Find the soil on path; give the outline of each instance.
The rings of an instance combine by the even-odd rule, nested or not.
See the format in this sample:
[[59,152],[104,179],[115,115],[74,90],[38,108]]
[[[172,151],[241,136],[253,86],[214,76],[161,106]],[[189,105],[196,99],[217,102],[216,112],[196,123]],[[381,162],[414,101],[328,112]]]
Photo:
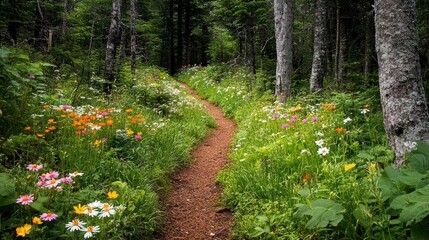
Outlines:
[[216,175],[224,166],[227,162],[227,156],[229,149],[236,127],[233,121],[225,117],[221,110],[212,104],[200,98],[194,90],[183,84],[181,85],[192,94],[192,95],[204,103],[208,111],[216,120],[218,127],[212,130],[209,136],[202,142],[196,146],[192,152],[192,164],[190,164],[171,176],[173,188],[169,197],[164,203],[166,215],[165,227],[164,232],[160,234],[157,239],[162,240],[172,240],[176,239],[197,240],[195,239],[207,240],[214,239],[219,240],[230,239],[230,228],[232,217],[231,213],[219,207],[219,201],[221,190],[220,186],[215,183]]

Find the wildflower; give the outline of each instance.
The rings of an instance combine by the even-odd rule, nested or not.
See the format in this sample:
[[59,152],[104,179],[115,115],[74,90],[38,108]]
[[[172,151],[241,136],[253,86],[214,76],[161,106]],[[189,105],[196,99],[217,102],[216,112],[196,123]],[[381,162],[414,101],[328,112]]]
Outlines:
[[32,227],[30,224],[25,224],[24,226],[16,228],[16,232],[17,236],[25,237],[25,235],[30,234],[30,231]]
[[87,232],[84,235],[84,237],[85,239],[90,238],[94,235],[92,234],[98,233],[100,231],[100,227],[98,226],[89,226],[85,228],[81,228],[80,231]]
[[42,188],[46,188],[48,185],[48,181],[41,179],[43,180],[41,180],[37,182],[37,186],[41,187]]
[[31,126],[27,126],[23,129],[26,131],[30,131],[31,130]]
[[308,153],[310,153],[308,149],[303,149],[302,151],[301,149],[301,154]]
[[320,140],[315,141],[315,144],[320,147],[322,147],[324,143],[324,140],[322,139]]
[[39,138],[42,138],[43,136],[43,134],[39,133],[35,135]]
[[53,188],[58,186],[57,185],[61,182],[60,181],[55,179],[51,179],[48,181],[48,185],[45,187],[49,188]]
[[304,123],[306,123],[308,120],[308,118],[306,118],[301,121]]
[[351,169],[355,168],[356,164],[354,163],[350,163],[352,164],[347,164],[344,166],[344,170],[346,171],[353,170]]
[[130,113],[134,111],[131,109],[126,109],[125,111],[126,113]]
[[275,120],[279,118],[280,117],[276,114],[272,116],[272,119]]
[[114,215],[116,212],[112,206],[107,203],[104,203],[100,214],[98,217],[100,218],[109,217],[110,215]]
[[288,124],[282,124],[281,128],[284,129],[288,127]]
[[111,199],[116,199],[119,195],[116,191],[112,191],[111,193],[110,190],[107,194],[108,198]]
[[88,204],[88,207],[96,208],[100,208],[104,205],[99,201],[97,200],[93,202]]
[[60,186],[57,186],[56,189],[57,192],[60,192],[64,189]]
[[39,225],[43,223],[39,217],[33,217],[32,222],[33,224],[38,225]]
[[31,194],[27,195],[21,195],[16,201],[16,203],[20,203],[22,205],[30,205],[34,200],[34,196]]
[[318,117],[316,116],[312,118],[312,121],[317,121],[318,119]]
[[344,129],[340,127],[341,128],[336,128],[336,132],[338,133],[342,133],[344,130]]
[[344,125],[345,124],[353,120],[349,117],[347,117],[347,118],[343,120]]
[[53,179],[58,178],[59,174],[57,171],[53,171],[46,174],[46,179]]
[[57,215],[49,211],[46,213],[44,213],[40,216],[41,220],[46,221],[52,221],[56,219],[57,217]]
[[319,136],[323,136],[325,135],[321,132],[317,132],[317,134],[315,135]]
[[311,180],[313,178],[311,174],[310,173],[306,173],[303,178],[302,181],[303,183],[307,183],[306,182]]
[[133,135],[134,133],[135,132],[130,129],[127,129],[126,132],[127,135]]
[[97,216],[99,213],[95,207],[91,206],[89,206],[89,203],[88,205],[85,209],[84,214],[88,215],[92,217]]
[[41,169],[42,167],[43,169],[43,164],[38,165],[36,164],[29,164],[27,167],[28,170],[33,171],[37,171]]
[[86,223],[82,221],[78,220],[80,219],[75,218],[73,221],[69,222],[65,225],[67,229],[68,230],[72,232],[78,230],[82,229]]
[[93,143],[94,147],[99,147],[102,142],[101,140],[95,140],[94,145]]
[[55,120],[53,119],[48,119],[48,123],[52,124],[56,124]]
[[73,212],[77,214],[85,214],[85,210],[86,208],[85,204],[84,206],[81,206],[81,204],[76,205],[78,206],[73,206],[74,211]]
[[113,126],[114,122],[113,119],[109,118],[106,122],[106,125],[111,126]]
[[49,133],[51,131],[49,129],[45,129],[44,131],[45,133]]
[[363,107],[366,109],[370,108],[369,107],[369,104],[367,104]]
[[377,168],[377,164],[373,163],[369,163],[369,164],[368,168],[370,173],[372,173],[376,172]]
[[74,177],[78,176],[82,176],[83,174],[84,173],[80,173],[76,171],[72,173],[69,173],[69,176],[73,178]]
[[74,180],[70,177],[62,177],[64,178],[60,178],[59,182],[60,180],[60,182],[65,184],[69,184],[73,183]]
[[319,148],[318,153],[319,155],[323,155],[324,156],[328,154],[329,153],[329,149],[325,147],[321,148]]
[[365,108],[366,109],[362,109],[361,113],[363,114],[367,114],[370,110]]

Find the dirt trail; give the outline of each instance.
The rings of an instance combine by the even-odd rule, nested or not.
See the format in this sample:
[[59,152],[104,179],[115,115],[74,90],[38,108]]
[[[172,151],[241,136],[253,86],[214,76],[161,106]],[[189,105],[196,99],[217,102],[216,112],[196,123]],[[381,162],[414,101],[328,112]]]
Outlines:
[[228,211],[224,211],[219,207],[218,203],[220,196],[221,190],[219,185],[215,184],[216,175],[224,166],[227,162],[227,156],[229,149],[236,127],[233,121],[225,117],[220,109],[212,104],[200,98],[194,90],[183,84],[181,85],[193,95],[193,96],[203,102],[209,112],[216,120],[218,127],[212,130],[210,135],[202,142],[196,146],[192,152],[193,163],[183,168],[172,176],[173,188],[170,197],[165,201],[166,211],[166,222],[165,231],[156,239],[163,240],[169,240],[180,239],[193,240],[200,239],[204,240],[215,239],[219,240],[230,239],[230,227],[232,218],[232,214]]

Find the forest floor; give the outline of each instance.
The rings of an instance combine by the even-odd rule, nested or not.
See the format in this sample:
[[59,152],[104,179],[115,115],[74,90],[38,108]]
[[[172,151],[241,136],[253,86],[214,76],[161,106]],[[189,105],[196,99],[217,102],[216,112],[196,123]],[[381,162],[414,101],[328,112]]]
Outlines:
[[208,102],[200,97],[195,91],[183,83],[182,86],[205,105],[208,111],[215,119],[217,123],[217,128],[213,129],[207,138],[198,144],[192,151],[192,162],[175,173],[171,176],[172,186],[171,192],[163,204],[165,208],[166,215],[164,232],[159,235],[157,239],[162,240],[187,239],[185,240],[208,239],[214,239],[219,240],[230,239],[230,227],[233,215],[219,204],[221,188],[215,181],[218,173],[227,163],[227,157],[232,139],[236,129],[235,123],[231,120],[225,117],[220,108]]

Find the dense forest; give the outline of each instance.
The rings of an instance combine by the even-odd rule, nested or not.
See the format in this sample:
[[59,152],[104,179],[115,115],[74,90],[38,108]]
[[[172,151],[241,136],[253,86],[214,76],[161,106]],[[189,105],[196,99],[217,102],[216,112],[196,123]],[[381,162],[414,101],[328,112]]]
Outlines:
[[[224,188],[221,202],[235,215],[230,237],[239,239],[426,239],[429,220],[429,146],[429,116],[427,100],[429,93],[429,0],[365,0],[359,1],[329,0],[0,0],[0,235],[3,240],[21,237],[57,239],[73,239],[95,237],[102,239],[152,239],[163,227],[163,216],[160,201],[169,184],[168,176],[189,160],[189,150],[217,124],[197,100],[190,98],[174,79],[187,83],[204,97],[222,108],[225,114],[236,121],[238,128],[230,154],[231,163],[219,175],[217,180]],[[93,225],[86,227],[73,214],[91,215],[88,210],[100,211],[99,219],[85,219]],[[40,176],[36,174],[42,167],[48,171]],[[113,201],[102,204],[97,199]],[[113,217],[111,222],[103,221],[106,217]]]

